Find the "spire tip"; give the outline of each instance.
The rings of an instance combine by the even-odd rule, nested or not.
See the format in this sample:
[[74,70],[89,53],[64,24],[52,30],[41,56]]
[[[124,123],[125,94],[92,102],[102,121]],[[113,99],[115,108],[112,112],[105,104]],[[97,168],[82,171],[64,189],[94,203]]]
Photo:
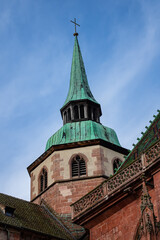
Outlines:
[[80,25],[76,23],[76,19],[75,17],[73,22],[71,19],[70,23],[71,21],[75,26],[75,33],[72,35],[77,36],[78,36],[78,34],[76,30],[76,26],[79,26],[80,28]]

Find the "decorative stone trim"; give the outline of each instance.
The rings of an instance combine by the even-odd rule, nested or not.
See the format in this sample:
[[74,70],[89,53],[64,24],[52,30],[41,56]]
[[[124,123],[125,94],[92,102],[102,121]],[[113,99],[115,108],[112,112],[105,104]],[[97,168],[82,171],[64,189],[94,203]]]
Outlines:
[[158,142],[151,147],[145,154],[146,165],[148,165],[152,162],[155,161],[159,156],[160,158],[160,141]]
[[125,184],[129,181],[134,177],[138,175],[139,175],[139,174],[142,170],[142,164],[141,159],[139,159],[137,160],[126,168],[117,174],[112,177],[108,182],[107,180],[108,191],[109,195],[111,193],[121,186]]
[[135,178],[142,175],[142,174],[145,169],[145,167],[152,163],[160,157],[160,141],[158,141],[150,148],[139,158],[133,162],[133,163],[124,169],[123,169],[116,174],[112,177],[105,181],[86,195],[71,205],[72,209],[72,218],[74,218],[81,214],[85,211],[93,206],[104,198],[109,198],[109,195],[114,194],[112,193],[116,191],[131,181]]
[[104,196],[108,195],[107,194],[107,192],[106,183],[104,182],[101,184],[93,190],[78,201],[72,205],[70,206],[73,206],[72,210],[74,211],[71,213],[75,215],[73,216],[75,216],[87,209],[91,206],[98,201],[99,201],[104,198]]
[[139,225],[138,225],[134,239],[134,240],[138,240],[143,239],[143,238],[145,235],[145,239],[159,239],[159,237],[157,236],[160,231],[160,222],[158,222],[156,217],[154,211],[153,205],[151,201],[151,196],[149,195],[146,183],[145,175],[142,174],[142,181],[143,179],[142,187],[141,204],[140,209],[141,207],[141,217],[139,221]]

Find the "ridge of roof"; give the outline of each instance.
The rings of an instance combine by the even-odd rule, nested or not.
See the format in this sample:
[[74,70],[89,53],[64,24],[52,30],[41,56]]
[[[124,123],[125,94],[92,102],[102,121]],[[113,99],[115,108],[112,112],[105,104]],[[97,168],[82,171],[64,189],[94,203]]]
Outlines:
[[50,213],[51,215],[52,213],[54,218],[55,217],[60,223],[65,230],[71,235],[74,240],[79,239],[85,234],[86,234],[86,232],[84,228],[83,227],[76,224],[72,222],[71,218],[71,214],[59,214],[52,209],[46,202],[43,198],[41,201],[41,205],[45,207]]
[[[146,130],[145,132],[141,132],[142,135],[141,138],[137,138],[138,142],[135,144],[133,144],[133,148],[128,155],[125,160],[122,164],[117,171],[118,171],[129,165],[135,160],[134,154],[136,151],[137,155],[136,158],[148,148],[155,143],[157,139],[156,140],[155,136],[160,130],[160,110],[157,110],[158,114],[157,115],[153,115],[154,119],[152,122],[150,119],[149,123],[151,124],[147,127],[148,126],[145,126]],[[157,133],[155,132],[154,131],[154,125],[156,125],[156,129]],[[150,136],[147,135],[149,135],[150,132]],[[148,136],[148,139],[147,137]]]

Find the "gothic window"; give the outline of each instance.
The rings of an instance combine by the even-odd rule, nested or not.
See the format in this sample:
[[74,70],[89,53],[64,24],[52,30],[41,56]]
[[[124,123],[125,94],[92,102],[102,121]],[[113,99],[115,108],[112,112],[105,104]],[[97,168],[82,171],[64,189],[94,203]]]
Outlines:
[[84,117],[84,105],[80,105],[80,118],[83,119]]
[[79,119],[79,117],[78,106],[76,104],[74,107],[74,119]]
[[116,171],[120,166],[122,162],[122,161],[117,158],[117,159],[114,160],[113,165],[113,171],[115,174]]
[[68,121],[72,120],[71,119],[71,111],[69,107],[68,112]]
[[48,177],[47,178],[47,173],[46,169],[43,168],[41,173],[40,176],[40,192],[44,191],[47,187]]
[[78,155],[74,157],[72,161],[71,168],[72,166],[72,177],[78,177],[86,175],[86,165],[84,159]]

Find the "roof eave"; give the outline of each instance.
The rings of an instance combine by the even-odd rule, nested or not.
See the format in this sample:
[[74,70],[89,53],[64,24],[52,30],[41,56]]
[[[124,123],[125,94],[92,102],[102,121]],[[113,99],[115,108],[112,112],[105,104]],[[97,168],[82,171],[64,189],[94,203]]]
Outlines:
[[96,145],[101,145],[108,148],[112,150],[116,150],[116,151],[125,155],[127,155],[129,152],[129,150],[120,146],[114,144],[103,140],[101,139],[96,139],[92,140],[82,141],[76,142],[63,144],[55,145],[52,146],[39,157],[30,165],[27,168],[29,175],[31,174],[31,170],[32,171],[40,164],[49,156],[55,151],[58,151],[68,149],[83,147],[87,146]]

